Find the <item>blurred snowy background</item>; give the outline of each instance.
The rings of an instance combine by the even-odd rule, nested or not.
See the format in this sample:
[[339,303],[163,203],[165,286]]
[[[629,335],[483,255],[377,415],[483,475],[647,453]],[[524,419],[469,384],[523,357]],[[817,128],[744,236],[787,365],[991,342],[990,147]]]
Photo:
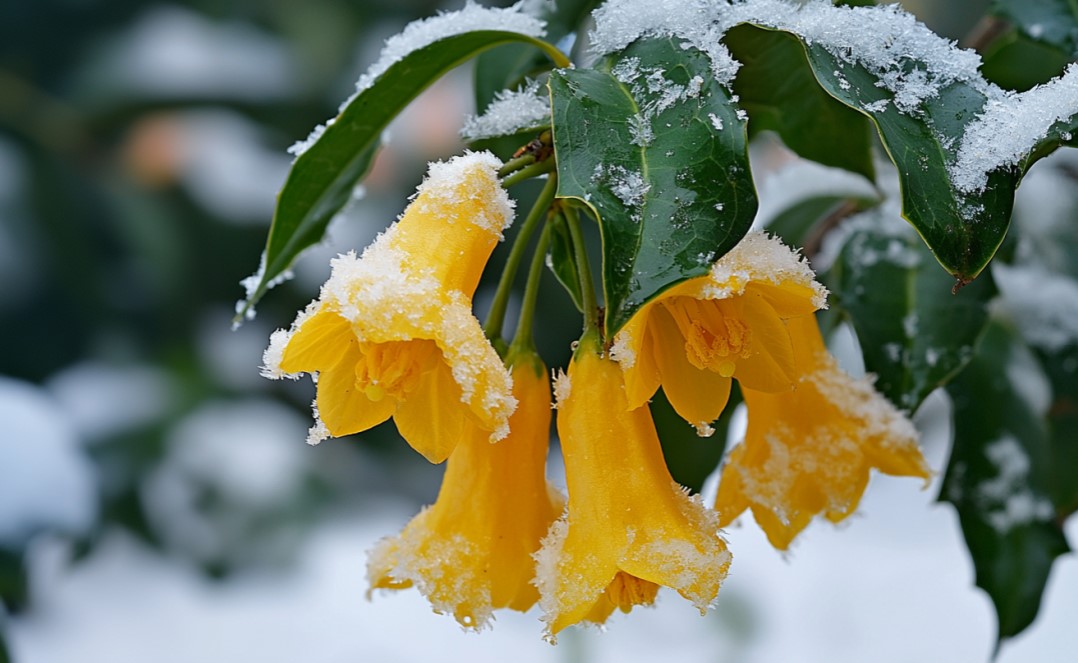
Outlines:
[[[311,383],[272,383],[257,376],[268,334],[315,295],[334,253],[362,247],[400,212],[429,160],[462,150],[456,131],[473,107],[468,70],[460,70],[427,92],[396,124],[360,199],[332,227],[332,241],[301,259],[295,278],[265,298],[256,320],[229,331],[240,280],[255,270],[279,188],[290,164],[286,148],[332,114],[388,36],[444,5],[427,0],[287,0],[150,3],[136,0],[13,0],[0,4],[0,663],[239,661],[652,661],[985,661],[990,655],[996,627],[989,599],[973,586],[972,569],[952,508],[935,503],[937,482],[922,492],[912,480],[873,481],[859,515],[841,529],[813,524],[786,557],[772,550],[750,519],[728,532],[735,562],[717,609],[703,618],[676,596],[661,595],[658,607],[613,619],[608,632],[567,632],[556,649],[542,642],[536,613],[500,615],[492,633],[464,634],[451,619],[433,614],[415,591],[365,599],[365,552],[380,537],[394,533],[437,492],[441,470],[407,451],[390,426],[314,448],[304,446]],[[1072,554],[1056,563],[1038,622],[1001,650],[1001,662],[1070,660],[1078,646],[1078,562]],[[789,156],[773,144],[755,150],[764,211],[797,190]],[[955,38],[968,33],[986,2],[924,3],[906,4],[937,31]],[[941,469],[948,454],[945,398],[932,398],[919,413],[931,465]],[[1034,218],[1059,200],[1048,167],[1020,189],[1018,213]],[[542,350],[550,365],[564,364],[578,319],[545,318]],[[549,309],[569,306],[560,291],[548,287]],[[1074,519],[1067,536],[1078,545]]]

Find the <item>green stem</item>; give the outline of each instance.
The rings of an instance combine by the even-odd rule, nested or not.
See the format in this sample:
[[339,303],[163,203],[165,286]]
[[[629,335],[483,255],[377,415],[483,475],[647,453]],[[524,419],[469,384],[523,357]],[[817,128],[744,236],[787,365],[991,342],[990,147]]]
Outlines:
[[590,332],[599,333],[597,304],[589,261],[578,214],[576,208],[570,204],[566,204],[563,209],[573,244],[575,260],[577,266],[582,296],[582,303],[584,318],[584,336]]
[[508,161],[498,170],[498,176],[502,178],[525,167],[535,162],[535,157],[531,154],[526,154]]
[[557,178],[552,175],[540,193],[514,241],[500,278],[484,328],[487,337],[493,341],[498,341],[501,337],[507,305],[515,276],[531,236],[553,201],[557,187]]
[[535,348],[533,336],[533,324],[538,292],[550,239],[550,225],[545,225],[536,246],[530,265],[515,336],[509,348],[509,355],[522,351],[535,352]]
[[554,162],[551,158],[547,160],[529,165],[504,178],[501,183],[504,188],[508,188],[528,179],[535,177],[539,175],[552,172],[555,166]]

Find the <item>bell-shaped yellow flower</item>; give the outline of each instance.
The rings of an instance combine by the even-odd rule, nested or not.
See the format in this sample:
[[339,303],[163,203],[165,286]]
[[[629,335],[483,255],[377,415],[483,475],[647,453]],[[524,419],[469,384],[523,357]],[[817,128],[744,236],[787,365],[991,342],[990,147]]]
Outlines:
[[512,203],[498,181],[499,160],[489,153],[468,153],[444,163],[433,163],[415,198],[400,218],[357,258],[352,252],[333,259],[331,276],[321,289],[320,297],[299,314],[289,331],[276,331],[265,354],[263,374],[270,378],[298,377],[300,373],[317,374],[316,424],[309,440],[314,443],[331,436],[341,436],[363,431],[393,417],[403,438],[433,463],[444,461],[466,429],[476,424],[494,441],[508,434],[507,421],[515,406],[509,374],[471,312],[471,299],[488,258],[513,216]]
[[437,613],[451,613],[462,626],[479,629],[489,622],[493,609],[506,607],[524,612],[537,602],[538,593],[532,582],[536,571],[533,557],[550,525],[562,511],[562,497],[546,483],[545,472],[551,417],[549,379],[540,358],[530,352],[511,358],[514,392],[520,405],[511,418],[509,437],[493,445],[481,430],[473,428],[461,441],[449,458],[437,502],[417,515],[397,537],[383,539],[369,556],[368,573],[371,589],[397,589],[416,586],[429,600]]
[[825,305],[827,291],[814,280],[814,274],[802,257],[776,239],[761,233],[751,233],[714,264],[708,274],[677,285],[643,306],[617,335],[611,353],[624,369],[629,409],[639,408],[652,397],[661,384],[674,409],[702,435],[711,435],[710,423],[720,416],[729,396],[732,377],[744,387],[765,392],[789,391],[796,380],[791,341],[783,320],[808,315]]
[[647,407],[629,411],[622,372],[615,362],[598,354],[598,342],[592,335],[581,342],[566,376],[560,376],[555,386],[558,402],[557,426],[564,458],[569,499],[566,516],[553,525],[538,555],[537,582],[549,639],[566,627],[582,621],[603,623],[616,607],[627,613],[635,605],[652,603],[660,584],[673,588],[703,611],[714,601],[732,558],[720,533],[716,514],[674,483],[666,467],[656,430]]
[[787,321],[799,376],[793,392],[767,393],[744,387],[743,391],[749,417],[744,442],[732,451],[722,472],[715,506],[724,527],[748,507],[774,547],[784,550],[816,514],[822,513],[830,522],[839,522],[855,511],[869,479],[871,467],[890,475],[930,478],[931,473],[918,447],[916,430],[908,419],[866,381],[854,379],[841,369],[827,351],[813,315]]

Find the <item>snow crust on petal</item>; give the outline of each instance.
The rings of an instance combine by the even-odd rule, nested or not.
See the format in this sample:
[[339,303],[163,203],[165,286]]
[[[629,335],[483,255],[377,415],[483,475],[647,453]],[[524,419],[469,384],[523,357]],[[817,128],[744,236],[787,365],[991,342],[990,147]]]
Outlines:
[[[499,234],[511,224],[514,218],[514,202],[499,182],[497,172],[503,165],[499,159],[488,151],[475,152],[468,151],[445,162],[431,162],[426,178],[417,189],[415,201],[422,212],[429,208],[445,219],[446,224],[458,221],[469,222],[480,228]],[[474,200],[481,200],[483,204],[479,214],[463,213],[454,215],[454,208],[462,196],[468,196]]]
[[725,299],[744,294],[746,286],[751,282],[767,283],[778,286],[789,284],[801,286],[811,290],[812,304],[817,309],[826,308],[827,289],[815,280],[815,275],[808,263],[798,252],[788,247],[779,239],[760,232],[752,232],[747,235],[732,249],[714,264],[702,293],[708,299]]
[[397,537],[385,537],[369,552],[367,574],[371,589],[391,589],[415,586],[428,599],[435,613],[455,615],[466,608],[469,614],[460,616],[466,626],[479,630],[489,627],[493,617],[492,599],[489,586],[476,566],[469,562],[482,554],[477,545],[462,534],[433,536],[426,523],[431,514],[431,507],[426,507]]
[[503,90],[496,93],[494,99],[481,115],[468,117],[459,133],[466,142],[514,134],[525,130],[532,129],[549,124],[551,111],[549,98],[544,92],[540,92],[539,81],[529,80],[526,84],[515,90]]

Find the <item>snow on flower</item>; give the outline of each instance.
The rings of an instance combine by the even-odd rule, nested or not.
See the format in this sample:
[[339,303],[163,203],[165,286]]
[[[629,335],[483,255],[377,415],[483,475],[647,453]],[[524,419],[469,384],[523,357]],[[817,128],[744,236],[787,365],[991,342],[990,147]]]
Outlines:
[[432,163],[428,176],[402,217],[357,258],[352,252],[332,260],[332,275],[323,286],[319,297],[297,316],[290,330],[275,332],[263,357],[266,378],[297,377],[302,373],[317,374],[316,422],[310,441],[357,433],[393,417],[403,438],[433,463],[446,459],[465,428],[475,423],[496,441],[508,433],[508,419],[517,403],[511,392],[511,378],[471,312],[471,299],[489,256],[513,218],[513,205],[496,178],[501,162],[488,153],[468,153],[444,163]]

